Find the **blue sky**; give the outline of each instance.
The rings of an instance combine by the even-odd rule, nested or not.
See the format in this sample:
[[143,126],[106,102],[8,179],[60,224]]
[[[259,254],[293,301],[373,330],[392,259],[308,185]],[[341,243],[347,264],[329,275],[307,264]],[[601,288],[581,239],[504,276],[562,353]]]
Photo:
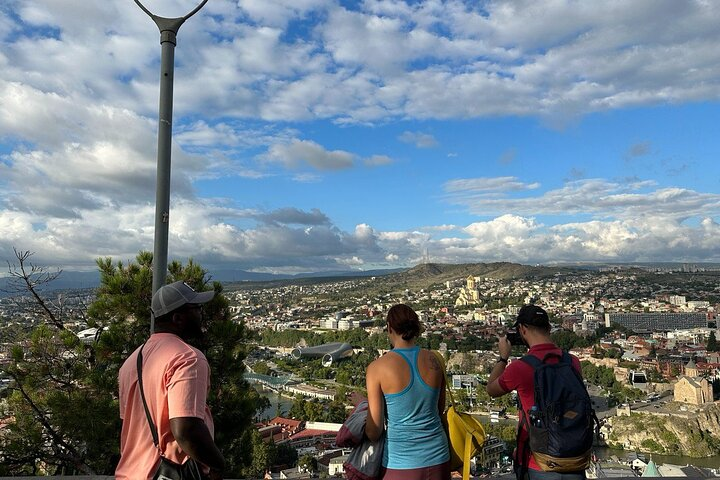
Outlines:
[[[426,250],[432,261],[449,263],[503,261],[550,264],[582,262],[720,262],[719,192],[720,4],[704,1],[454,1],[212,0],[179,31],[175,75],[173,170],[169,248],[172,259],[194,258],[209,268],[286,272],[402,267],[420,263]],[[95,258],[132,259],[140,249],[152,250],[160,48],[158,30],[132,1],[60,2],[53,0],[9,0],[0,5],[0,258],[12,259],[12,248],[36,251],[35,262],[70,269],[93,268]],[[149,0],[144,3],[159,15],[180,16],[195,7],[192,1]]]

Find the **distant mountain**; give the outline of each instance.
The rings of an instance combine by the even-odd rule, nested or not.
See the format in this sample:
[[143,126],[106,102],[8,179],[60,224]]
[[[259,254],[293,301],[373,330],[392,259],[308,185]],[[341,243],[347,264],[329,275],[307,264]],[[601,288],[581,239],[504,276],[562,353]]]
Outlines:
[[[54,280],[50,283],[43,286],[41,290],[51,291],[56,290],[86,289],[97,288],[100,283],[100,276],[99,271],[80,272],[76,271],[67,271],[63,270],[61,274]],[[13,281],[7,277],[0,277],[0,297],[6,296],[13,293],[12,285]]]
[[[370,270],[364,271],[338,271],[310,272],[295,274],[283,274],[261,273],[238,270],[225,269],[223,270],[212,270],[208,272],[211,279],[226,284],[241,283],[259,283],[281,281],[288,283],[305,279],[309,279],[311,284],[313,279],[319,281],[330,281],[335,278],[342,277],[365,277],[386,275],[400,271],[405,269]],[[64,270],[54,281],[42,288],[48,291],[78,289],[88,289],[97,288],[100,283],[100,276],[98,271],[85,272],[69,271]],[[7,296],[11,290],[11,280],[7,277],[0,277],[0,297]]]

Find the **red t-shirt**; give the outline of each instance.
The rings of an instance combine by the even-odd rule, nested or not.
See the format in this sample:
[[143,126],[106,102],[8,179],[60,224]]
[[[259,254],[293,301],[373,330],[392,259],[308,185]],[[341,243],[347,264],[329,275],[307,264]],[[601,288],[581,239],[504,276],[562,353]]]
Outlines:
[[[507,392],[516,390],[519,397],[522,408],[526,414],[534,404],[534,368],[525,362],[517,360],[511,362],[499,377],[498,382],[501,388]],[[529,349],[528,354],[534,355],[541,360],[550,352],[562,355],[562,350],[552,343],[547,343],[543,344],[537,344]],[[535,470],[541,470],[530,454],[529,449],[526,449],[523,464],[528,465],[528,468]],[[577,357],[571,355],[573,366],[580,374],[581,370],[580,362]],[[521,446],[527,439],[527,431],[522,427],[520,434],[519,442]],[[557,363],[558,358],[550,358],[547,363]],[[522,419],[521,412],[518,412],[519,419]],[[521,428],[520,423],[517,428]],[[527,460],[529,456],[529,463]]]

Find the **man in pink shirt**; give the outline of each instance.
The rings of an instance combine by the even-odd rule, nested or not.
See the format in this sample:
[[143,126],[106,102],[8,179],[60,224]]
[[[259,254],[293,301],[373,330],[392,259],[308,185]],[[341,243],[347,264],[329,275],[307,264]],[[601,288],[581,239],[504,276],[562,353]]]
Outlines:
[[[187,339],[201,335],[202,305],[213,298],[214,291],[196,292],[188,285],[181,281],[161,287],[153,296],[151,309],[155,319],[154,332],[145,344],[133,352],[120,369],[119,379],[120,416],[123,421],[121,433],[120,459],[115,472],[116,479],[152,480],[162,456],[180,465],[190,458],[205,466],[211,478],[220,480],[225,465],[224,458],[214,442],[214,424],[206,401],[210,383],[210,368],[203,353],[186,343]],[[148,410],[157,429],[159,445],[155,446],[141,396],[138,380],[137,360],[142,347],[142,385]]]

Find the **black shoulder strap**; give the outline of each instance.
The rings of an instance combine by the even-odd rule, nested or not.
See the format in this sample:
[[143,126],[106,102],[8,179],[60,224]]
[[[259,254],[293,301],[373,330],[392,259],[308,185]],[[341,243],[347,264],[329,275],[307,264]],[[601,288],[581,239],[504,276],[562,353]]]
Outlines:
[[519,359],[529,365],[535,369],[541,366],[543,362],[534,355],[530,354],[528,354],[524,356]]
[[582,384],[587,392],[587,388],[580,372],[575,369],[573,363],[572,358],[568,351],[563,351],[562,361],[568,364],[578,380]]
[[151,417],[144,393],[142,374],[142,364],[143,360],[142,353],[145,343],[140,348],[137,358],[137,364],[138,382],[140,393],[150,430],[153,438],[153,443],[160,452],[160,456],[164,456],[159,444],[159,439],[156,426]]

